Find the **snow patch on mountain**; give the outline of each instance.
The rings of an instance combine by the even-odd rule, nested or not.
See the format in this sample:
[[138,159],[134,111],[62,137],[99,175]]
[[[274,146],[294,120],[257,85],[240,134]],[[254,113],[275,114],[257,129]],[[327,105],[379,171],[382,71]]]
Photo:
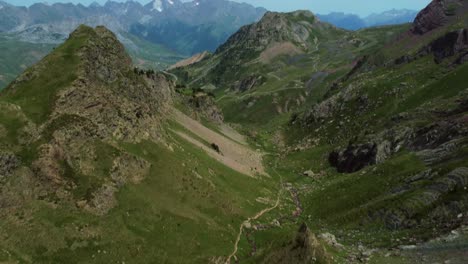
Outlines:
[[163,7],[162,2],[161,0],[154,0],[153,2],[153,6],[152,4],[153,8],[150,10],[153,11],[158,10],[156,11],[161,12],[163,11]]

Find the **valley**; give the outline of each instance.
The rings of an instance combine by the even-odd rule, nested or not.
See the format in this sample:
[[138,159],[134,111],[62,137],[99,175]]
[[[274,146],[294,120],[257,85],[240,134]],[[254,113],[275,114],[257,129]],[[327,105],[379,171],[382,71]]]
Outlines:
[[[20,39],[0,38],[0,45],[17,46],[25,52],[23,60],[1,55],[1,60],[10,61],[13,81],[1,76],[6,86],[0,93],[0,261],[8,263],[408,263],[466,263],[468,259],[468,66],[468,6],[465,0],[434,0],[417,15],[413,23],[369,28],[352,31],[333,26],[309,11],[281,13],[246,7],[246,14],[230,35],[213,35],[199,39],[218,39],[211,51],[189,56],[207,46],[197,44],[174,51],[165,48],[170,44],[153,41],[168,26],[156,18],[136,29],[147,30],[148,35],[102,26],[79,25],[61,42],[30,45]],[[179,17],[187,31],[179,40],[191,36],[194,30],[187,21],[195,16],[187,10],[194,2],[153,1],[142,9],[140,4],[110,2],[97,10],[117,10],[127,7],[139,16],[149,13]],[[132,40],[140,52],[133,52],[126,40]],[[197,32],[206,33],[202,16]],[[204,4],[214,8],[221,3],[206,0]],[[229,10],[238,10],[240,3],[230,3]],[[72,5],[87,13],[89,8]],[[26,57],[30,66],[20,64]],[[126,18],[135,18],[130,11]]]

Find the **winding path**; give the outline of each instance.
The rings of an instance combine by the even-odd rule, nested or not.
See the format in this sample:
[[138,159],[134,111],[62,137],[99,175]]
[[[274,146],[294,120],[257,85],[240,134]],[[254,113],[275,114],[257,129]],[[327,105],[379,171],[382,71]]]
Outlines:
[[257,213],[254,217],[251,217],[246,220],[241,224],[239,228],[239,232],[237,236],[233,251],[228,257],[225,263],[226,264],[230,264],[233,257],[237,259],[235,255],[237,254],[238,250],[238,245],[240,241],[245,226],[253,220],[256,220],[265,214],[275,209],[279,206],[280,200],[283,190],[283,180],[281,175],[274,169],[273,170],[276,174],[280,176],[280,188],[278,192],[276,201],[275,205],[268,208],[266,208]]

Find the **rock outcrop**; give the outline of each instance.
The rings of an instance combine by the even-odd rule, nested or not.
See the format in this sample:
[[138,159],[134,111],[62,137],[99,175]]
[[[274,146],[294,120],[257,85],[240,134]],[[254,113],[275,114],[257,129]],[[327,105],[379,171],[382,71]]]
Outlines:
[[261,76],[250,76],[238,81],[233,84],[232,90],[241,92],[245,92],[250,90],[257,86],[261,85],[264,81],[264,78]]
[[[412,228],[420,226],[433,227],[435,226],[447,228],[455,227],[460,223],[461,219],[456,218],[458,214],[465,212],[468,208],[468,197],[461,195],[468,186],[468,168],[464,167],[459,167],[440,177],[437,172],[431,170],[423,172],[409,179],[405,185],[393,190],[394,194],[406,193],[406,199],[402,200],[399,204],[376,213],[374,217],[382,218],[389,229]],[[431,183],[422,188],[417,186],[430,179]]]
[[171,70],[183,67],[189,66],[193,64],[197,63],[205,59],[211,55],[209,52],[205,51],[204,52],[196,54],[191,57],[184,60],[180,61],[173,65],[168,68],[168,70]]
[[[419,56],[423,56],[427,54],[433,54],[436,63],[440,63],[446,58],[451,57],[457,55],[463,55],[459,57],[462,58],[468,50],[468,29],[460,29],[460,30],[447,33],[441,37],[433,41],[419,52]],[[463,61],[460,61],[459,64],[463,63]]]
[[391,147],[391,143],[387,141],[384,141],[378,144],[376,143],[361,144],[357,145],[349,145],[346,149],[342,150],[336,150],[332,152],[329,156],[329,161],[332,166],[337,168],[338,172],[343,173],[352,173],[358,171],[367,166],[377,164],[382,162],[392,153]]
[[208,94],[204,92],[197,92],[188,99],[187,100],[188,105],[191,106],[194,115],[197,117],[201,116],[205,118],[218,124],[220,124],[224,121],[224,117],[222,111],[218,107],[212,95]]
[[452,17],[453,17],[460,13],[462,14],[467,9],[462,5],[466,5],[463,0],[433,0],[429,5],[418,14],[413,24],[411,31],[415,34],[421,35],[438,28],[448,24]]
[[298,231],[294,240],[290,242],[287,246],[278,250],[264,259],[263,263],[273,263],[278,264],[295,263],[299,264],[322,263],[324,264],[329,263],[333,263],[331,256],[327,252],[325,248],[313,233],[309,229],[306,224],[302,224]]
[[20,160],[13,153],[5,152],[0,152],[0,182],[11,175],[14,171],[16,169],[20,166]]

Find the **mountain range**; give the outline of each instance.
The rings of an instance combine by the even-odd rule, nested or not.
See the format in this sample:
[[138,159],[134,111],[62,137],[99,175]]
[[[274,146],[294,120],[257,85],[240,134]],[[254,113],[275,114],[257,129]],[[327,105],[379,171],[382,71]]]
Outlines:
[[249,5],[223,0],[204,0],[189,2],[182,2],[178,0],[155,0],[145,5],[135,1],[120,2],[108,1],[102,6],[95,3],[88,7],[78,4],[66,4],[58,3],[50,5],[40,3],[34,4],[29,7],[18,7],[2,2],[0,26],[0,32],[17,33],[22,40],[34,42],[61,43],[79,24],[87,24],[91,26],[104,25],[118,34],[121,41],[131,41],[122,33],[130,33],[157,44],[161,44],[180,54],[188,55],[207,50],[213,50],[224,41],[241,26],[258,20],[267,10],[260,8],[255,8]]
[[[37,63],[27,68],[0,93],[0,261],[8,263],[385,263],[466,263],[468,232],[468,96],[468,3],[463,0],[434,0],[417,15],[413,23],[348,31],[322,21],[308,10],[287,13],[267,12],[258,22],[242,26],[214,51],[198,54],[163,71],[142,68],[135,64],[117,34],[103,26],[92,27],[81,25]],[[158,3],[152,6],[157,13],[166,7]]]
[[403,9],[399,10],[394,9],[380,13],[374,13],[366,17],[362,18],[359,16],[352,14],[348,14],[336,12],[324,15],[319,14],[317,15],[322,21],[327,22],[333,24],[338,27],[350,30],[356,30],[364,28],[371,27],[387,25],[395,25],[400,24],[409,23],[413,22],[417,15],[419,11]]

